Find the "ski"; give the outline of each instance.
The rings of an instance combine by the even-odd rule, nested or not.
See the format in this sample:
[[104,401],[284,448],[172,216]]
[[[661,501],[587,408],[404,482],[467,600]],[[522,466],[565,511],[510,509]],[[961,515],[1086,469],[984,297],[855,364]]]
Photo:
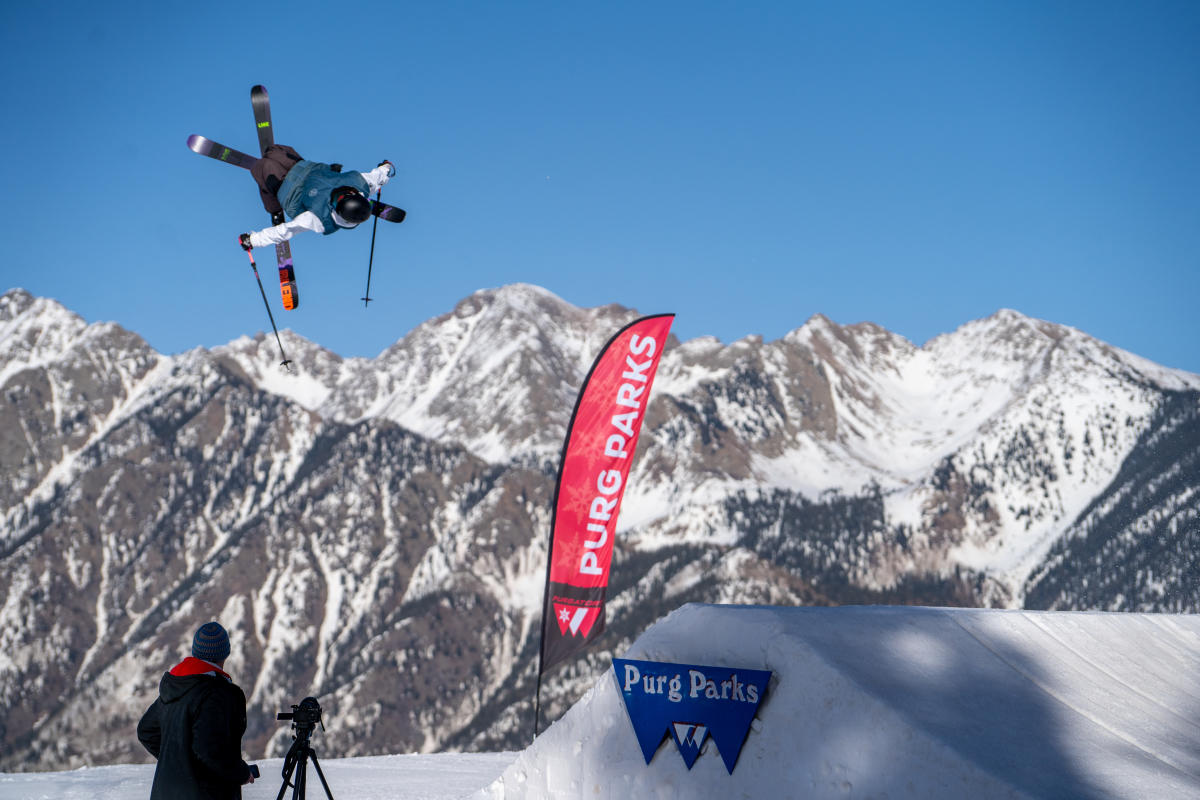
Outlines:
[[188,147],[198,154],[210,157],[223,162],[249,169],[257,162],[258,158],[220,144],[199,135],[191,135],[187,141]]
[[[298,308],[299,298],[289,241],[285,241],[275,245],[276,256],[282,304],[286,311]],[[267,149],[274,144],[274,140],[269,101],[269,96],[265,87],[261,85],[255,85],[251,91],[252,106],[261,154],[265,156]],[[272,217],[272,224],[278,224],[284,220]]]
[[372,200],[372,206],[371,213],[376,217],[390,222],[399,223],[403,222],[406,217],[406,213],[403,209],[383,203],[377,200]]

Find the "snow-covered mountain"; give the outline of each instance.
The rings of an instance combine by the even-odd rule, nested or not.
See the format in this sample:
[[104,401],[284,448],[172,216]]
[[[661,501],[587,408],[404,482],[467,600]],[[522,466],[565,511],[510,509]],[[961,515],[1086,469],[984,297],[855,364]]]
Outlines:
[[[111,322],[89,325],[57,304],[16,289],[0,297],[0,599],[0,768],[23,769],[142,759],[131,727],[199,623],[218,617],[234,634],[230,669],[251,699],[247,749],[254,755],[288,740],[273,714],[311,693],[320,697],[331,725],[322,751],[340,755],[518,746],[528,742],[550,502],[559,449],[579,385],[602,343],[638,313],[618,306],[580,310],[538,287],[515,285],[477,293],[414,330],[375,359],[345,359],[286,331],[284,343],[299,369],[279,373],[273,341],[261,336],[167,357]],[[1069,328],[1004,310],[919,346],[869,323],[842,327],[819,315],[778,341],[672,341],[664,354],[622,515],[610,591],[609,626],[601,645],[552,675],[543,686],[543,709],[556,716],[607,666],[607,656],[682,602],[873,603],[1200,611],[1200,376],[1158,366]]]

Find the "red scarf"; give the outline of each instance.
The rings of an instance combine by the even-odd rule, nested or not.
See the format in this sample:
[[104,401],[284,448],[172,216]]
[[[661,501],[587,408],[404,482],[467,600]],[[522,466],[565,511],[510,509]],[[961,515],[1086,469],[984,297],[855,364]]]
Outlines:
[[182,677],[206,674],[223,677],[232,683],[231,677],[215,665],[209,662],[190,656],[170,670],[170,674],[177,677]]

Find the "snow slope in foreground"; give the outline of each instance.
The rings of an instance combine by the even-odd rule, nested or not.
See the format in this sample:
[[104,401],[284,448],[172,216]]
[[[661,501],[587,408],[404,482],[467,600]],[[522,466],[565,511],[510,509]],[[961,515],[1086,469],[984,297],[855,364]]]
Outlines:
[[690,772],[669,739],[646,766],[612,674],[605,674],[588,694],[520,756],[480,798],[669,798],[794,797],[817,798],[1200,798],[1200,616],[867,607],[785,608],[687,605],[661,621],[636,641],[627,656],[634,659],[770,670],[775,674],[731,776],[710,739]]
[[[863,607],[793,608],[690,605],[684,606],[648,630],[625,655],[637,659],[770,670],[775,674],[731,776],[710,738],[690,772],[668,739],[646,766],[611,671],[568,713],[521,754],[391,756],[322,761],[335,798],[425,800],[524,798],[787,798],[1200,798],[1200,616]],[[0,798],[116,799],[148,796],[153,766],[100,767],[63,773],[0,774]],[[261,762],[264,779],[242,793],[246,800],[274,797],[279,789],[279,759]],[[314,776],[308,797],[324,797]]]

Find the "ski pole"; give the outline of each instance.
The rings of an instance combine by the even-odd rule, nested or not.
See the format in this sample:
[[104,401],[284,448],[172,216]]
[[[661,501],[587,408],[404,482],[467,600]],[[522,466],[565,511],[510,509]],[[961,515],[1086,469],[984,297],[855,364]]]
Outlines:
[[[374,217],[368,269],[368,276],[365,294],[363,298],[365,309],[373,298],[369,298],[369,291],[373,261],[373,253],[375,244],[375,240],[379,217],[376,213]],[[377,191],[376,204],[378,205],[381,199],[382,185]]]
[[281,365],[290,373],[290,366],[291,360],[286,358],[275,322],[263,287],[251,249],[245,249],[247,254],[259,288],[278,345],[280,350],[282,360]]

